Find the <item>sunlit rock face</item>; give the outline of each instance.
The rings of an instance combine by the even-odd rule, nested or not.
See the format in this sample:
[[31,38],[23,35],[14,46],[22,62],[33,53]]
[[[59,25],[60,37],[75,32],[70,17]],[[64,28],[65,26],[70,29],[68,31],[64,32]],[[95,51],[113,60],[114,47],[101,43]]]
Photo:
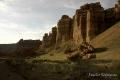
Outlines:
[[57,43],[57,44],[70,40],[72,37],[72,20],[69,16],[65,15],[63,15],[59,21],[57,25],[58,29],[57,30],[57,41],[56,39]]
[[90,4],[86,4],[82,6],[81,7],[80,9],[76,10],[76,13],[73,20],[73,37],[75,42],[78,43],[85,41],[89,41],[88,42],[95,37],[104,30],[103,27],[104,29],[103,25],[104,27],[104,11],[103,7],[101,7],[100,3],[94,3]]
[[115,5],[115,7],[104,10],[104,9],[99,2],[96,3],[86,4],[80,7],[80,9],[77,9],[75,14],[73,18],[73,39],[76,44],[78,44],[82,42],[89,42],[98,35],[103,32],[107,29],[111,27],[113,25],[118,21],[120,20],[120,0],[118,0],[118,4]]

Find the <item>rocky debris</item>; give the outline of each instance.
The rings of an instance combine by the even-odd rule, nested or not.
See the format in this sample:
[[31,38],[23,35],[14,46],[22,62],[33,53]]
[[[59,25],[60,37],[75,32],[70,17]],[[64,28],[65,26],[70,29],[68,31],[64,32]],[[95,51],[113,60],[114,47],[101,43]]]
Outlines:
[[95,49],[90,43],[86,42],[81,42],[83,43],[79,46],[79,50],[81,53],[80,54],[83,58],[84,59],[85,58],[90,59],[91,58],[95,58],[95,54],[94,53]]
[[87,59],[96,58],[96,55],[94,53],[95,49],[90,43],[86,42],[82,42],[78,49],[78,51],[70,52],[72,53],[67,54],[67,58],[71,60],[78,58],[78,57],[83,59]]
[[95,50],[93,46],[86,42],[82,42],[82,43],[79,48],[80,51],[86,53],[91,53],[95,51],[93,50]]
[[56,42],[57,40],[57,45],[60,43],[70,40],[72,35],[72,20],[69,16],[65,15],[63,15],[59,21],[57,25],[58,26],[57,33],[57,39]]
[[94,54],[86,54],[86,55],[81,58],[84,59],[89,59],[96,58],[96,55]]

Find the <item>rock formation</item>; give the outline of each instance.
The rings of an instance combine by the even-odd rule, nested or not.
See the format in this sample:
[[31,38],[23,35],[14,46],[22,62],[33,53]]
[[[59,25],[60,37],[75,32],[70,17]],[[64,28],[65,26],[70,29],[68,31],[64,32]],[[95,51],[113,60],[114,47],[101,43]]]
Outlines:
[[105,23],[106,27],[107,28],[108,28],[113,25],[116,21],[115,16],[115,9],[114,8],[110,8],[108,9],[107,9],[104,11],[105,15],[105,21],[106,25]]
[[118,0],[118,4],[115,5],[116,18],[118,20],[120,20],[120,0]]
[[80,9],[77,9],[75,14],[72,19],[69,16],[65,15],[63,15],[59,21],[58,20],[57,27],[52,28],[52,33],[49,33],[49,35],[46,33],[43,38],[42,45],[46,46],[44,47],[49,47],[54,45],[58,45],[62,43],[70,40],[74,41],[74,43],[79,44],[83,42],[89,42],[98,35],[103,32],[118,21],[119,19],[120,21],[120,0],[117,2],[119,3],[115,5],[115,7],[104,10],[105,9],[101,6],[100,2],[93,3],[89,4],[86,4],[80,7]]
[[42,43],[43,47],[46,47],[44,48],[48,47],[49,42],[49,38],[48,33],[45,33],[43,37]]
[[116,23],[116,22],[120,20],[120,1],[117,2],[119,3],[115,5],[115,7],[104,10],[105,18],[105,29],[109,28],[110,27]]
[[101,33],[114,24],[115,24],[116,20],[120,19],[120,1],[119,4],[116,4],[115,8],[111,8],[104,10],[103,6],[102,8],[99,2],[96,3],[88,4],[86,4],[82,6],[81,7],[80,9],[76,10],[76,13],[73,18],[73,38],[76,44],[80,43],[84,41],[85,42],[89,42],[95,37],[99,34]]
[[52,30],[52,32],[48,34],[50,35],[48,36],[49,38],[49,44],[47,45],[52,46],[54,46],[56,43],[57,29],[57,27],[53,27]]
[[72,20],[69,16],[65,15],[63,15],[59,21],[57,25],[58,26],[57,33],[57,40],[56,38],[57,44],[70,40],[72,37]]
[[25,47],[38,48],[41,44],[42,46],[42,42],[39,40],[26,40],[20,39],[18,43],[17,44],[17,45]]
[[57,30],[57,27],[53,27],[52,29],[52,33],[51,37],[52,35],[51,40],[51,46],[55,45],[56,43]]
[[52,30],[52,32],[49,32],[49,36],[48,33],[45,33],[43,37],[42,46],[46,48],[51,46],[55,46],[56,42],[57,31],[57,27],[53,27]]
[[52,46],[52,42],[51,44],[52,40],[52,34],[53,33],[49,32],[47,44],[48,47]]
[[88,42],[101,32],[105,29],[103,29],[104,23],[104,11],[103,7],[101,7],[100,3],[94,3],[90,4],[86,4],[83,6],[80,7],[82,8],[77,10],[75,16],[74,15],[73,29],[74,27],[73,31],[73,35],[74,41],[77,43],[81,43],[79,42],[86,41],[84,42],[88,41]]
[[38,46],[42,45],[42,42],[39,40],[25,40],[21,39],[17,44],[17,48],[16,52],[19,53],[16,55],[25,56],[34,56],[38,53],[34,52],[40,47]]

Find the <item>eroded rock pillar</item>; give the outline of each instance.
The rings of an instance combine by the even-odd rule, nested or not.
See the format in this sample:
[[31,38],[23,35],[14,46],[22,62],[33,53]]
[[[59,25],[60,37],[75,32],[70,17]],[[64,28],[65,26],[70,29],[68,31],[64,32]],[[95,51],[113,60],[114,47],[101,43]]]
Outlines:
[[86,28],[87,26],[86,31],[86,41],[89,42],[91,42],[89,41],[95,37],[95,29],[93,21],[93,18],[92,14],[93,16],[92,11],[88,10],[87,11],[87,18],[86,23],[87,21],[87,25]]
[[86,16],[84,15],[83,14],[80,18],[80,33],[81,31],[80,35],[81,33],[81,38],[80,38],[83,43],[83,41],[86,42]]

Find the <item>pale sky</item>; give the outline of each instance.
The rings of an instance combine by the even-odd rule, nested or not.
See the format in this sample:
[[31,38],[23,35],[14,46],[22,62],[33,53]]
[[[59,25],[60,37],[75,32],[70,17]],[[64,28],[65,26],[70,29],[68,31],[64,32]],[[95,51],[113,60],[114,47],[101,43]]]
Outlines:
[[113,7],[117,1],[118,0],[0,0],[0,44],[15,43],[21,39],[21,38],[26,39],[42,39],[43,34],[50,31],[52,27],[56,25],[61,16],[65,14],[70,16],[71,17],[75,14],[75,10],[86,3],[88,3],[100,1],[103,7],[106,8]]

